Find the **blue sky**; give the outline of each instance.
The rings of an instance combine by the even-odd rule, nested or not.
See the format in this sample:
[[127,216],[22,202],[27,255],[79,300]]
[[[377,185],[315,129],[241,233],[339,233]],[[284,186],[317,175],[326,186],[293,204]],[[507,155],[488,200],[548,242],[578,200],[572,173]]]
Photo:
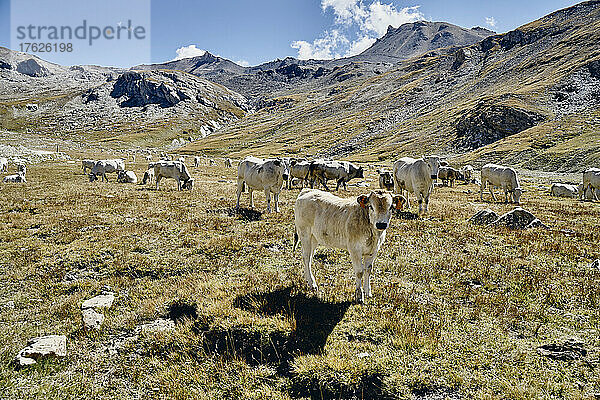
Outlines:
[[34,0],[0,0],[0,45],[10,47],[12,33],[13,37],[13,49],[17,50],[14,38],[16,26],[11,26],[11,9],[19,8],[17,23],[60,24],[79,24],[84,17],[96,22],[102,28],[131,18],[148,30],[144,41],[116,41],[98,40],[91,46],[78,45],[72,54],[47,53],[38,55],[45,59],[63,64],[82,64],[91,63],[126,67],[142,62],[159,62],[202,53],[201,48],[243,64],[254,65],[285,56],[328,58],[350,55],[360,52],[385,33],[388,24],[396,25],[421,19],[450,22],[465,27],[482,26],[500,32],[506,32],[558,9],[578,3],[578,1],[556,0],[518,0],[492,1],[470,0],[294,0],[236,0],[207,1],[179,0],[104,0],[95,2],[76,0],[58,1]]

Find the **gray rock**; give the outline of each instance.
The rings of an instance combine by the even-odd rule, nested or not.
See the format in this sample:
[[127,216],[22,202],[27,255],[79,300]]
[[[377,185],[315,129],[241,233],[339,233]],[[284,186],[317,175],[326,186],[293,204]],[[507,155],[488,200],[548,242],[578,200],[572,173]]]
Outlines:
[[492,223],[498,219],[498,215],[493,211],[489,209],[485,209],[479,211],[469,219],[469,222],[476,225],[488,225]]
[[83,302],[81,306],[82,310],[90,308],[110,308],[115,300],[114,294],[110,292],[105,293],[94,297]]
[[504,214],[494,221],[491,225],[498,226],[505,226],[511,229],[525,229],[537,227],[547,227],[530,212],[520,207],[518,207],[513,210]]
[[19,367],[36,364],[35,363],[42,358],[55,357],[66,357],[66,336],[62,335],[49,335],[47,336],[37,337],[29,340],[28,345],[17,354],[15,361]]
[[93,308],[87,308],[82,311],[82,320],[84,329],[86,332],[89,331],[99,330],[104,320],[104,315],[95,311]]
[[34,77],[40,77],[47,76],[50,74],[48,70],[32,58],[21,62],[17,64],[17,71],[23,74]]

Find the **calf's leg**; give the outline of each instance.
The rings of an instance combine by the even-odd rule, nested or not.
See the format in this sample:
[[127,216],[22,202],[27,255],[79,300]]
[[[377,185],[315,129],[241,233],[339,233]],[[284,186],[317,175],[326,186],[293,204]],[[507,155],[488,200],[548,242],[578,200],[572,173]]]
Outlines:
[[364,270],[362,262],[362,255],[357,251],[351,251],[350,256],[352,263],[356,281],[355,298],[356,303],[364,303],[364,296],[365,294],[363,290],[363,280]]
[[316,248],[316,240],[310,234],[301,234],[300,239],[302,251],[303,264],[304,268],[304,277],[307,283],[309,288],[316,291],[318,287],[311,269],[312,262],[315,248]]

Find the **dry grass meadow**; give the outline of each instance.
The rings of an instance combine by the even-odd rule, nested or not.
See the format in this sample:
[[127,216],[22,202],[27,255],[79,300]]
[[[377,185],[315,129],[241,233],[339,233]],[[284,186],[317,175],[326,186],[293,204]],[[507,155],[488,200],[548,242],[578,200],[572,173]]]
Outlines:
[[[436,188],[428,216],[418,219],[394,218],[374,270],[373,297],[363,305],[353,304],[353,275],[347,252],[320,248],[316,255],[315,273],[320,290],[318,297],[304,289],[299,251],[292,255],[293,205],[299,190],[283,191],[281,213],[261,216],[257,221],[228,212],[235,204],[235,168],[205,165],[191,169],[197,184],[193,191],[177,192],[174,181],[164,181],[159,193],[150,186],[116,184],[114,174],[108,183],[89,183],[77,164],[53,162],[28,168],[28,184],[0,186],[0,399],[194,399],[385,398],[572,399],[597,398],[600,391],[600,271],[588,267],[592,260],[600,258],[600,204],[548,197],[548,178],[527,178],[523,205],[550,228],[519,231],[470,225],[466,220],[478,210],[489,207],[499,213],[513,209],[510,205],[479,202],[478,186],[470,185]],[[30,368],[16,369],[12,360],[30,337],[60,333],[67,336],[67,358],[45,360]],[[80,304],[105,289],[115,292],[116,300],[98,334],[83,332]],[[587,355],[567,362],[542,356],[535,350],[540,346],[572,339],[582,341]],[[161,317],[177,320],[174,330],[160,332],[142,331],[139,327]],[[264,193],[254,193],[257,210],[265,211]],[[354,196],[369,190],[353,187],[342,196]],[[140,178],[144,163],[139,161],[134,169]],[[367,175],[376,184],[375,171]],[[241,203],[248,206],[247,193]]]

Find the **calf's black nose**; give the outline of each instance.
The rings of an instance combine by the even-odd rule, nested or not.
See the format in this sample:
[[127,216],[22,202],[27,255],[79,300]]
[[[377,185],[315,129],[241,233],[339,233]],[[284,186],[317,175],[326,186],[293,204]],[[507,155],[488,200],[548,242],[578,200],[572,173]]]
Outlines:
[[380,222],[376,223],[376,228],[380,230],[382,230],[386,229],[388,224],[383,222]]

